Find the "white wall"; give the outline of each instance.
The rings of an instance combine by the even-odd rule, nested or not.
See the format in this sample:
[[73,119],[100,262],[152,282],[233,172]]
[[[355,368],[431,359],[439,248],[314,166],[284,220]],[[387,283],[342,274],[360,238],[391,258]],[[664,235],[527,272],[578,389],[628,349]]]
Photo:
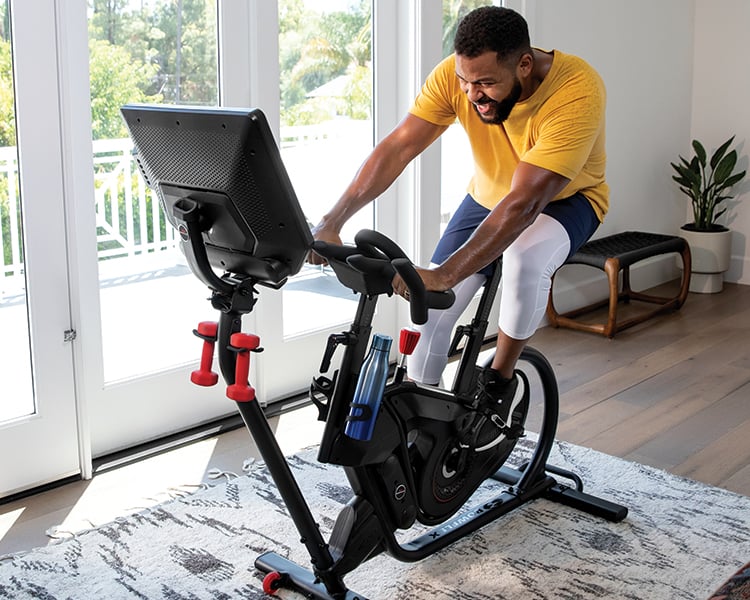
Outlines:
[[[678,154],[689,155],[691,139],[699,138],[711,151],[734,133],[742,169],[750,166],[750,75],[744,46],[750,19],[750,3],[745,0],[630,0],[626,2],[619,0],[524,0],[517,8],[526,12],[534,45],[579,54],[600,71],[608,89],[607,125],[608,177],[611,188],[611,211],[596,236],[632,229],[678,234],[680,226],[691,219],[687,201],[672,182],[670,162],[676,160]],[[734,190],[737,194],[723,223],[733,230],[732,263],[724,279],[750,285],[750,178]],[[563,271],[560,278],[562,289],[575,287],[592,278],[582,271],[568,275]],[[669,274],[667,263],[645,275],[647,283]]]
[[[672,181],[670,162],[689,145],[692,104],[694,2],[686,0],[565,0],[526,0],[521,8],[526,12],[533,44],[546,49],[554,48],[583,57],[600,72],[607,89],[607,177],[611,189],[610,211],[595,237],[628,230],[637,230],[674,234],[685,221],[685,201]],[[556,278],[555,295],[559,310],[580,305],[583,298],[593,295],[606,296],[602,275],[584,267],[566,267]],[[674,260],[670,257],[633,267],[633,283],[636,288],[650,286],[678,276]]]
[[[746,43],[750,19],[750,3],[745,0],[695,0],[695,42],[693,55],[694,73],[692,85],[693,108],[690,135],[702,141],[710,152],[732,135],[736,135],[735,139],[742,168],[748,169],[750,146],[750,68]],[[722,222],[733,230],[731,266],[724,280],[750,284],[750,250],[747,245],[750,234],[750,178],[734,190],[740,193],[730,202],[729,219]],[[686,144],[682,150],[687,153],[691,150]]]
[[608,180],[611,187],[611,210],[598,234],[634,229],[671,233],[683,222],[684,208],[674,195],[669,163],[676,151],[685,147],[689,135],[693,20],[691,3],[680,0],[628,0],[568,0],[561,2],[540,0],[538,4],[532,27],[535,43],[543,47],[556,48],[581,56],[596,68],[604,79],[608,94],[607,123]]

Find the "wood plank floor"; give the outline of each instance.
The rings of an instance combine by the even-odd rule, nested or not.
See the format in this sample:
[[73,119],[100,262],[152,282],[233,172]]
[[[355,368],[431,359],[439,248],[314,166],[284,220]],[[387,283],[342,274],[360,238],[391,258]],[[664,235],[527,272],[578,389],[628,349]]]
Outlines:
[[[533,338],[532,345],[543,352],[555,369],[561,393],[561,413],[558,428],[558,438],[750,496],[750,286],[726,284],[723,293],[714,295],[690,294],[683,308],[618,333],[612,341],[594,334],[543,327]],[[0,555],[51,543],[45,532],[54,527],[63,532],[98,525],[169,498],[170,494],[190,490],[211,480],[211,470],[241,472],[243,461],[257,454],[247,433],[240,429],[126,466],[28,498],[0,505]],[[271,421],[286,453],[318,442],[322,428],[311,408],[304,408]],[[622,307],[623,313],[640,308],[637,304]],[[603,310],[588,317],[593,321],[605,314]],[[675,289],[670,283],[654,293]],[[527,428],[535,428],[532,414]]]
[[546,355],[556,370],[561,394],[561,416],[558,428],[559,438],[750,496],[750,286],[726,284],[724,292],[716,295],[690,294],[682,309],[620,332],[611,340],[590,334],[563,329],[544,328],[537,332],[532,343]]

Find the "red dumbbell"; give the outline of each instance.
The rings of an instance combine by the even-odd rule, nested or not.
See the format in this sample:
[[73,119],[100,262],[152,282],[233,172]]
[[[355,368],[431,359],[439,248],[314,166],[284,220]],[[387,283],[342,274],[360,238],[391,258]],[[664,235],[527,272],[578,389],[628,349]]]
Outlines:
[[255,399],[255,391],[248,381],[250,361],[250,352],[255,350],[259,347],[260,339],[256,334],[233,333],[230,339],[231,347],[237,352],[237,356],[235,368],[235,382],[227,387],[226,396],[238,402],[247,402]]
[[211,369],[215,344],[217,337],[218,324],[215,322],[201,322],[193,333],[204,341],[199,369],[192,372],[190,378],[193,383],[203,386],[212,386],[216,384],[218,380],[218,374],[212,371]]

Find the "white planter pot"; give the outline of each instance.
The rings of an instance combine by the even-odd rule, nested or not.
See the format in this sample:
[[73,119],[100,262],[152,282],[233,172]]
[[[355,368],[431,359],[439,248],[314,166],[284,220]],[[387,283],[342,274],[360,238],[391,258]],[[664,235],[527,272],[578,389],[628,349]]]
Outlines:
[[730,264],[731,250],[731,230],[719,231],[694,231],[682,228],[679,233],[689,244],[691,251],[692,268],[689,291],[700,293],[719,293],[723,288],[724,272],[728,270]]

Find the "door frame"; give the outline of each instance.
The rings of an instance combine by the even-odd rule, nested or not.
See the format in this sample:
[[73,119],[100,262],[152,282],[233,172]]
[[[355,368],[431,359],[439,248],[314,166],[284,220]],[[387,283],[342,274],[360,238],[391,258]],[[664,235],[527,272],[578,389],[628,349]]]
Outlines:
[[66,50],[61,35],[60,13],[54,0],[47,0],[44,8],[27,2],[13,1],[11,16],[19,180],[23,211],[24,256],[34,398],[36,409],[34,414],[0,425],[1,442],[13,450],[6,455],[17,457],[12,461],[3,461],[3,496],[80,473],[83,462],[79,442],[79,408],[76,401],[76,373],[70,332],[75,330],[71,313],[74,302],[68,293],[72,289],[67,254],[72,242],[66,203],[71,198],[67,180],[65,152],[60,150],[65,145],[66,105],[61,101],[63,86],[72,84],[66,81],[63,60]]

